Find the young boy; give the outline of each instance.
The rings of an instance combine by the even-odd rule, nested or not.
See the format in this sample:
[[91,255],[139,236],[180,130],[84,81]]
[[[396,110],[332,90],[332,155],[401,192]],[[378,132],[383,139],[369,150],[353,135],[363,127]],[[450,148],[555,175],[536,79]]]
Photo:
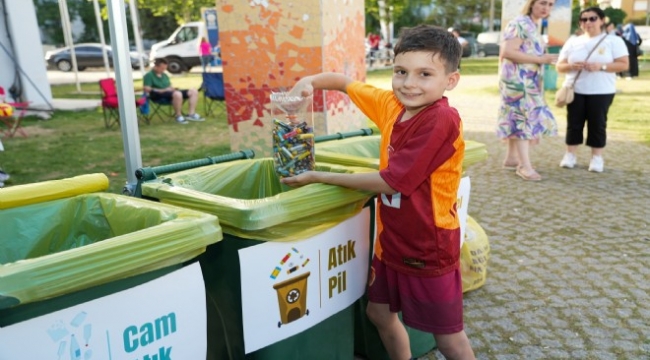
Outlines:
[[461,120],[457,111],[449,106],[444,91],[454,89],[460,76],[457,70],[461,54],[460,43],[444,29],[422,25],[403,31],[394,49],[395,53],[392,91],[382,90],[335,73],[323,73],[302,78],[293,89],[307,96],[315,89],[337,90],[347,93],[351,99],[381,130],[380,171],[376,173],[342,174],[323,172],[307,172],[281,180],[287,185],[300,186],[312,183],[324,183],[379,193],[377,216],[378,233],[369,281],[367,314],[378,330],[391,359],[404,360],[411,358],[408,334],[396,315],[401,310],[405,325],[434,334],[440,352],[448,359],[475,359],[474,354],[463,328],[462,287],[459,267],[460,235],[456,199],[461,176],[464,151]]

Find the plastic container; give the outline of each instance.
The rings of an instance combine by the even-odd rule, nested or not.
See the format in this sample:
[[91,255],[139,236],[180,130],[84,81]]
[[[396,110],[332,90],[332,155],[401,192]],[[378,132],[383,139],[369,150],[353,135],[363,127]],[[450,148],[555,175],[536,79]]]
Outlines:
[[75,194],[81,189],[99,190],[108,186],[108,180],[103,173],[69,179],[17,186],[5,189],[1,192],[0,233],[0,310],[0,326],[7,326],[144,283],[181,267],[183,262],[191,260],[205,251],[206,246],[222,240],[221,228],[215,216],[190,210],[114,194],[101,193]]
[[[275,171],[275,161],[271,158],[249,160],[242,160],[202,167],[165,175],[153,181],[142,183],[142,195],[159,201],[219,215],[220,223],[224,230],[224,240],[210,247],[199,259],[203,271],[208,299],[208,359],[352,359],[354,352],[354,304],[300,333],[245,355],[242,312],[241,275],[238,250],[268,241],[298,241],[309,238],[338,224],[361,211],[372,195],[335,186],[314,184],[294,189],[282,185]],[[325,164],[316,164],[316,170],[345,173],[373,171],[369,169],[357,169]]]
[[315,165],[314,152],[314,138],[312,104],[312,97],[297,96],[286,92],[279,92],[270,94],[274,117],[272,134],[273,144],[273,155],[276,173],[281,177],[293,176],[314,169]]

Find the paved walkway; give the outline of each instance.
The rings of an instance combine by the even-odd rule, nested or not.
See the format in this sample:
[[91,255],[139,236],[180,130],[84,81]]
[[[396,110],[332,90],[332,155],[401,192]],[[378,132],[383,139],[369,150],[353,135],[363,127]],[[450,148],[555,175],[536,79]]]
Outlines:
[[[500,169],[506,147],[494,135],[495,118],[499,102],[497,93],[487,94],[472,89],[496,85],[496,76],[472,76],[470,81],[461,81],[460,90],[449,93],[451,104],[457,107],[464,120],[466,138],[487,144],[489,156],[487,161],[474,165],[467,170],[472,182],[469,213],[488,233],[491,249],[487,282],[482,288],[465,294],[465,314],[466,328],[478,359],[528,360],[539,359],[650,359],[650,160],[650,147],[627,139],[621,134],[612,133],[605,152],[605,172],[600,174],[587,172],[589,148],[580,148],[576,169],[562,169],[558,165],[563,153],[564,119],[558,119],[561,136],[546,140],[532,150],[532,162],[544,179],[540,182],[525,182],[510,171]],[[442,359],[439,353],[433,352],[419,359]]]

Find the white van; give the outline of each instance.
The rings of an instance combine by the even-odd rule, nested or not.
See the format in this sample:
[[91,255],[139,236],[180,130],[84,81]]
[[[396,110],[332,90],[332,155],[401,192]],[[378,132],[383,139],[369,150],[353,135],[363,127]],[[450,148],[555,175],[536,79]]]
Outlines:
[[169,39],[155,44],[151,48],[149,59],[150,63],[159,58],[167,59],[168,65],[167,71],[173,74],[177,74],[185,71],[189,71],[192,67],[201,65],[199,46],[202,37],[206,35],[205,22],[191,22],[182,25],[173,32]]
[[501,38],[501,32],[497,31],[493,31],[491,32],[487,32],[479,33],[476,40],[477,44],[477,57],[494,56],[499,55],[500,46]]

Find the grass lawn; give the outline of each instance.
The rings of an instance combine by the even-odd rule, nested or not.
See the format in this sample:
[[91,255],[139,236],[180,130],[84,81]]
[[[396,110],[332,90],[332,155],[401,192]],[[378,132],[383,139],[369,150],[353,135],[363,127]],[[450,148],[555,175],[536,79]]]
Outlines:
[[[29,117],[22,122],[29,134],[28,138],[17,137],[12,139],[4,139],[5,152],[0,152],[0,166],[11,174],[12,178],[8,181],[7,186],[57,179],[92,173],[105,173],[110,179],[109,192],[120,193],[126,181],[125,164],[121,130],[117,129],[109,130],[104,128],[101,110],[93,111],[67,112],[58,110],[48,122]],[[178,125],[171,119],[163,122],[155,118],[150,126],[140,125],[139,130],[143,166],[153,166],[190,160],[229,153],[230,147],[226,116],[208,118],[205,122]],[[614,131],[628,131],[632,139],[639,139],[650,146],[650,58],[642,63],[642,72],[639,78],[632,81],[619,80],[617,86],[623,91],[617,95],[609,113],[608,127]],[[462,59],[462,76],[497,74],[497,58],[483,59]],[[82,94],[77,94],[75,85],[52,86],[54,98],[86,98],[99,99],[97,83],[82,84]],[[200,74],[174,75],[173,84],[179,88],[198,87],[201,82]],[[380,86],[390,86],[391,69],[368,71],[367,81]],[[498,94],[496,82],[493,87],[471,89],[473,94]],[[565,109],[552,108],[557,117],[565,117]],[[141,92],[141,80],[135,80],[134,87],[136,94]],[[552,104],[553,92],[546,92],[547,100]],[[203,113],[202,98],[199,102],[198,112]]]

